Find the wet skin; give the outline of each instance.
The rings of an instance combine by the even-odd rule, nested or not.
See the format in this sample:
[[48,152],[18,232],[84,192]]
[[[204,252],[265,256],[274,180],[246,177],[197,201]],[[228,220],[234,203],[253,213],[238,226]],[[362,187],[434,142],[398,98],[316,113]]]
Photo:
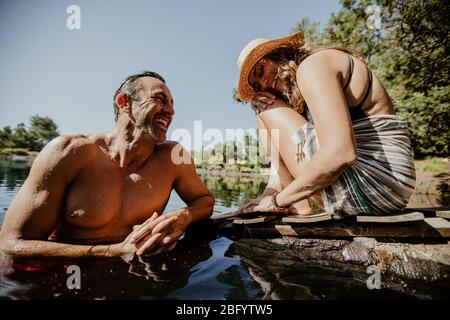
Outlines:
[[[188,153],[177,143],[166,141],[166,132],[174,114],[172,96],[166,85],[158,79],[149,77],[138,78],[140,88],[138,102],[122,94],[115,98],[120,110],[115,129],[110,134],[62,136],[49,143],[35,159],[29,175],[8,209],[0,234],[0,248],[11,255],[22,256],[83,256],[88,255],[117,256],[150,253],[159,253],[173,249],[177,241],[190,223],[207,218],[212,214],[213,198],[195,173],[195,166]],[[176,191],[188,206],[161,216],[172,190]],[[182,157],[185,161],[173,162],[174,156]]]
[[[171,142],[167,142],[156,145],[152,155],[142,167],[132,170],[120,168],[109,156],[101,146],[105,146],[104,137],[79,137],[89,145],[91,159],[67,188],[65,202],[62,210],[64,219],[51,237],[55,239],[63,239],[67,241],[89,243],[122,241],[130,232],[133,226],[141,223],[149,218],[149,213],[157,212],[161,214],[164,209],[173,188],[180,189],[177,180],[181,174],[178,170],[185,170],[171,161],[171,151],[177,145]],[[185,195],[186,200],[191,201],[194,195]],[[202,188],[204,193],[208,193]]]

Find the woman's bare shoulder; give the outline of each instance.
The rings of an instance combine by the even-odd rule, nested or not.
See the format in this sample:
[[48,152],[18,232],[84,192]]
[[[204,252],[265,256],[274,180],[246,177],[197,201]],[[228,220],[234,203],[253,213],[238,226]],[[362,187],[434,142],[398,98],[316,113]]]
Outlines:
[[299,68],[303,67],[303,68],[307,67],[311,65],[318,66],[332,66],[343,61],[348,61],[349,53],[332,48],[325,48],[314,52],[308,56],[299,64]]
[[303,60],[298,66],[296,75],[298,80],[313,80],[310,78],[316,78],[322,75],[335,75],[342,72],[343,70],[347,68],[349,54],[345,52],[336,49],[330,48],[325,49],[314,52]]

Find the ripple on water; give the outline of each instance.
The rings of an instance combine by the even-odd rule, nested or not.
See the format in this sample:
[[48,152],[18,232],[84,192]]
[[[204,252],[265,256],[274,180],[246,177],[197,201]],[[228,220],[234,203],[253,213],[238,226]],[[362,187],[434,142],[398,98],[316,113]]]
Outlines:
[[5,215],[9,205],[11,202],[13,198],[19,189],[19,187],[9,188],[3,185],[0,185],[0,226],[2,223]]
[[192,273],[188,281],[187,285],[171,293],[167,298],[186,299],[223,299],[232,286],[225,285],[218,280],[220,280],[219,276],[232,266],[236,265],[240,265],[240,260],[236,258],[225,257],[225,253],[228,249],[232,241],[224,237],[222,237],[210,242],[209,244],[212,251],[212,256],[208,259],[196,265],[191,269]]

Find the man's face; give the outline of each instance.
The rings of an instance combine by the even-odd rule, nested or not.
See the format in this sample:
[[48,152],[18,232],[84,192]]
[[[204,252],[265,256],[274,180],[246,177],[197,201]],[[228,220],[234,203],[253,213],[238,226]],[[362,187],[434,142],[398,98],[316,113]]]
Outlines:
[[165,83],[158,79],[151,77],[143,77],[138,80],[138,101],[133,101],[132,109],[131,111],[137,127],[146,130],[156,141],[160,142],[165,141],[168,128],[174,115],[173,100],[171,93]]

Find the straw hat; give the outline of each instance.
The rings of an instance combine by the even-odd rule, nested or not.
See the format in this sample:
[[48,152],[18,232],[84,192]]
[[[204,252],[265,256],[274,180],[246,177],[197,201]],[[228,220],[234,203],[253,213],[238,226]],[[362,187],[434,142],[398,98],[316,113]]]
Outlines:
[[255,94],[255,92],[247,80],[250,72],[258,61],[263,57],[274,50],[277,49],[286,47],[287,48],[295,45],[304,43],[304,36],[302,32],[298,32],[289,36],[277,39],[271,40],[260,38],[255,39],[249,42],[240,53],[236,63],[240,71],[240,75],[237,90],[240,100],[247,102],[252,101]]

